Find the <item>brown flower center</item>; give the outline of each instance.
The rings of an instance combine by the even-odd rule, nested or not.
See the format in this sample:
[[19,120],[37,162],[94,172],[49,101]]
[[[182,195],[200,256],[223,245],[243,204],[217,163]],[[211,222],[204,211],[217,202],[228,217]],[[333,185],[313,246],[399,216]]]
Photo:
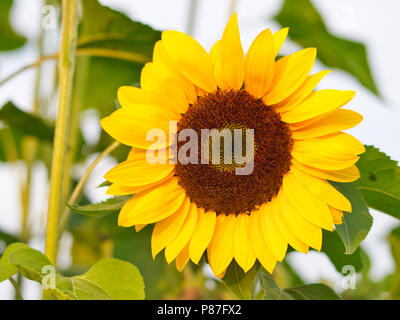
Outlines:
[[[175,169],[179,184],[183,187],[192,202],[207,210],[212,210],[219,214],[223,213],[228,214],[249,213],[264,203],[269,201],[279,192],[283,177],[289,170],[291,163],[291,153],[293,142],[290,129],[286,123],[282,122],[280,116],[272,107],[265,105],[261,99],[257,99],[244,90],[220,90],[198,98],[195,104],[191,105],[178,123],[178,134],[185,129],[193,129],[199,137],[197,163],[182,164],[178,159]],[[203,129],[218,129],[220,133],[224,132],[228,133],[227,138],[221,134],[219,140],[220,144],[213,144],[212,135],[207,138],[208,143],[200,143]],[[253,168],[249,174],[237,174],[237,169],[244,169],[249,162],[253,162]],[[205,164],[200,161],[202,153],[208,155],[209,163]],[[188,141],[178,141],[178,151]],[[236,161],[239,154],[245,161]],[[228,147],[231,151],[224,153]]]

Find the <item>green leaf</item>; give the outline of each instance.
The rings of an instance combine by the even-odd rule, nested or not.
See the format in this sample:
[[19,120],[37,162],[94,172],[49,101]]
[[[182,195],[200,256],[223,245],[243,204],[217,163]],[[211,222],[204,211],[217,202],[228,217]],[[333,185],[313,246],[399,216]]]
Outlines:
[[0,282],[1,282],[9,278],[15,274],[18,270],[15,266],[10,263],[8,259],[10,255],[17,251],[22,249],[29,248],[29,246],[23,243],[17,242],[18,243],[13,243],[11,244],[5,249],[3,254],[0,260]]
[[345,253],[350,254],[354,253],[359,245],[364,240],[372,226],[373,219],[369,212],[368,208],[360,191],[355,186],[353,183],[344,183],[330,182],[337,189],[351,202],[352,208],[352,212],[350,213],[344,212],[343,223],[335,227],[344,244],[346,249]]
[[295,300],[340,300],[340,297],[335,293],[333,289],[323,284],[311,284],[307,285],[283,289],[288,294]]
[[19,35],[15,32],[10,24],[9,19],[10,11],[13,4],[13,0],[1,0],[0,3],[0,51],[5,51],[14,50],[19,48],[25,44],[26,40],[23,36]]
[[97,57],[90,58],[88,64],[88,72],[86,78],[86,82],[82,91],[86,94],[83,98],[82,105],[88,108],[95,108],[100,111],[100,116],[103,117],[111,113],[115,108],[116,95],[118,87],[125,85],[130,85],[139,82],[140,72],[144,63],[151,60],[153,48],[156,41],[161,38],[161,33],[143,24],[133,21],[128,17],[122,13],[101,5],[97,0],[86,0],[82,2],[82,16],[78,39],[78,47],[81,49],[88,49],[113,50],[125,55],[136,56],[136,61],[127,61],[116,59]]
[[345,254],[345,248],[343,243],[340,237],[337,232],[331,232],[324,230],[323,237],[323,243],[322,247],[321,252],[325,253],[333,264],[338,272],[342,272],[342,268],[347,265],[353,266],[357,272],[361,271],[363,265],[361,255],[360,256],[361,247],[357,248],[354,253],[350,254]]
[[73,288],[73,294],[80,300],[112,300],[111,296],[100,286],[94,282],[79,278],[80,277],[75,277],[71,279]]
[[11,244],[19,241],[18,237],[15,236],[11,234],[0,229],[0,242],[2,242],[2,240],[5,244],[7,246]]
[[42,273],[43,267],[52,265],[51,263],[45,255],[39,251],[28,247],[29,248],[22,248],[16,251],[9,255],[8,259],[10,263],[16,267],[21,273],[26,278],[40,283],[42,281],[44,274]]
[[227,287],[240,299],[244,300],[248,300],[252,299],[253,287],[257,274],[260,268],[260,266],[257,262],[246,274],[243,270],[234,260],[228,268],[222,280]]
[[395,229],[391,231],[391,232],[388,236],[388,240],[390,245],[393,258],[394,262],[395,262],[396,270],[394,273],[394,279],[392,279],[392,284],[390,292],[391,292],[391,298],[396,300],[400,299],[400,227],[399,227]]
[[125,203],[132,197],[130,196],[120,196],[111,198],[99,203],[95,204],[90,204],[81,206],[77,205],[73,205],[67,204],[71,209],[73,211],[77,213],[86,215],[91,216],[102,216],[106,214],[114,213],[120,210]]
[[372,146],[366,146],[366,152],[361,155],[360,159],[357,163],[361,176],[359,180],[355,182],[356,186],[362,193],[369,207],[391,215],[396,218],[400,219],[400,168],[397,161],[392,160],[389,156]]
[[183,275],[178,271],[173,263],[168,265],[163,254],[159,254],[153,259],[151,252],[151,241],[152,227],[147,227],[138,232],[130,228],[117,228],[117,216],[109,215],[99,219],[104,221],[102,228],[108,228],[107,233],[115,239],[113,254],[114,257],[128,261],[134,264],[141,270],[146,286],[145,291],[147,299],[165,299],[178,296],[181,292],[183,280]]
[[263,298],[266,300],[340,300],[340,297],[335,293],[333,289],[323,284],[311,284],[294,287],[290,288],[286,288],[282,289],[278,285],[272,278],[269,273],[262,269],[261,268],[260,273],[261,285],[265,293]]
[[262,268],[261,268],[259,272],[260,281],[262,289],[264,290],[264,294],[263,299],[266,300],[292,300],[292,297],[278,286],[278,284],[274,281],[269,273]]
[[22,110],[17,107],[11,102],[7,102],[0,110],[0,120],[6,122],[9,126],[25,135],[30,135],[46,141],[53,142],[54,130],[53,126],[48,125],[44,120],[38,117],[28,113]]
[[365,45],[361,43],[352,41],[338,37],[330,33],[318,11],[315,9],[310,0],[285,0],[281,9],[275,18],[280,25],[286,27],[290,27],[289,37],[303,47],[316,47],[318,50],[318,59],[327,66],[341,69],[351,74],[358,79],[360,83],[377,95],[380,95],[371,73],[368,61]]
[[91,296],[96,299],[105,299],[107,296],[113,299],[121,300],[144,299],[144,286],[143,279],[137,267],[127,262],[116,259],[103,259],[97,263],[87,272],[80,276],[73,277],[74,292],[76,292],[78,287],[79,293],[76,295],[81,298],[85,295],[87,299]]

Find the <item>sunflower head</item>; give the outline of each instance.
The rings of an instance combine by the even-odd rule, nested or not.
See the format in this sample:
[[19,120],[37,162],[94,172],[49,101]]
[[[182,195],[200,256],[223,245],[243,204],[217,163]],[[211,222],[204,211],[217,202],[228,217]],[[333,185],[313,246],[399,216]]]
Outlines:
[[241,44],[236,13],[229,21],[220,40],[216,42],[209,53],[192,37],[177,31],[165,31],[155,46],[152,62],[145,65],[141,75],[141,88],[124,86],[118,90],[118,99],[122,107],[101,121],[102,127],[114,138],[132,148],[127,160],[110,170],[104,177],[112,183],[106,193],[113,195],[133,195],[122,208],[118,220],[119,225],[126,227],[135,226],[137,231],[149,224],[155,224],[151,240],[153,257],[164,249],[168,264],[174,260],[180,271],[190,259],[197,264],[206,250],[209,263],[215,275],[222,277],[233,259],[247,272],[257,260],[271,273],[277,261],[282,261],[289,245],[298,251],[306,253],[310,247],[320,251],[322,243],[322,229],[333,231],[334,225],[342,222],[343,212],[351,212],[351,203],[327,181],[351,182],[359,178],[359,173],[355,165],[364,148],[358,140],[343,131],[357,125],[363,119],[358,113],[341,108],[353,98],[355,92],[329,89],[316,91],[315,87],[328,72],[323,71],[310,75],[316,56],[316,49],[308,48],[276,60],[277,55],[288,33],[287,27],[272,34],[270,29],[262,31],[255,39],[245,55]]

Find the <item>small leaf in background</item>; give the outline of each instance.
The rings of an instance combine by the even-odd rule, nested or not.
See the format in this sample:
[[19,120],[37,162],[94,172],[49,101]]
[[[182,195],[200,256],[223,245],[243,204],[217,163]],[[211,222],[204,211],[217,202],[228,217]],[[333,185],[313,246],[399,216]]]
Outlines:
[[[147,227],[137,233],[133,228],[117,228],[118,232],[112,236],[115,241],[114,245],[113,256],[117,258],[129,261],[138,267],[141,271],[146,285],[145,290],[147,299],[166,299],[176,297],[181,293],[183,282],[183,275],[176,268],[174,263],[167,264],[162,252],[153,259],[151,252],[151,239],[152,227]],[[116,217],[109,215],[102,219],[110,218],[109,222],[114,218],[112,224],[116,227]]]
[[388,237],[394,262],[395,262],[396,269],[394,273],[394,279],[392,279],[391,296],[392,299],[396,299],[396,300],[400,299],[400,227],[396,228],[396,229],[392,230]]
[[270,274],[262,268],[261,268],[259,272],[260,283],[262,288],[264,292],[263,299],[266,300],[292,300],[292,297],[279,287],[277,283],[273,280]]
[[120,210],[127,200],[128,201],[132,196],[117,196],[119,197],[114,197],[98,203],[94,204],[89,204],[80,206],[76,205],[67,204],[71,210],[77,213],[86,215],[91,216],[102,216],[106,214],[114,213]]
[[361,193],[353,183],[344,183],[330,182],[336,188],[351,202],[353,212],[349,213],[344,212],[343,223],[339,225],[336,225],[336,229],[344,244],[346,249],[345,253],[350,254],[354,253],[362,241],[364,240],[372,226],[373,219],[369,212],[368,208]]
[[161,33],[143,24],[133,21],[124,14],[102,5],[96,0],[84,0],[82,3],[82,16],[78,40],[78,48],[82,49],[109,50],[114,51],[123,56],[129,55],[136,58],[129,61],[122,59],[114,59],[99,57],[93,57],[89,59],[88,66],[88,73],[86,79],[86,84],[83,91],[86,95],[82,101],[82,105],[88,108],[95,108],[100,112],[100,116],[103,117],[111,113],[115,108],[116,95],[118,87],[139,82],[140,72],[144,64],[151,60],[153,48],[156,41],[161,38]]
[[295,300],[340,300],[340,298],[333,290],[333,289],[323,284],[318,283],[316,284],[312,284],[296,287],[283,289],[288,294]]
[[323,243],[322,247],[321,252],[325,253],[333,264],[338,272],[342,272],[342,268],[347,265],[350,265],[354,267],[356,272],[360,272],[363,266],[361,255],[360,256],[361,247],[357,248],[354,253],[350,254],[345,254],[345,248],[343,242],[340,237],[336,231],[331,232],[324,230],[323,235]]
[[26,40],[23,36],[19,35],[15,32],[10,24],[9,19],[10,11],[13,4],[13,0],[1,0],[0,3],[0,51],[6,51],[13,50],[17,49],[21,47],[25,44]]
[[273,279],[270,274],[263,269],[260,269],[260,275],[261,285],[265,293],[264,296],[264,300],[340,300],[340,297],[335,293],[333,289],[323,284],[311,284],[305,285],[289,288],[280,288],[278,285]]
[[240,299],[244,300],[248,300],[252,299],[253,285],[260,267],[260,266],[257,262],[246,274],[243,270],[234,260],[228,268],[222,280],[227,287]]
[[24,134],[33,136],[38,138],[44,140],[51,142],[53,141],[54,130],[53,126],[48,125],[44,120],[38,117],[28,113],[22,110],[17,107],[11,102],[7,102],[0,110],[0,120],[6,123],[14,129],[19,131]]
[[400,168],[397,161],[392,160],[389,156],[372,146],[366,146],[366,152],[361,155],[360,159],[357,163],[361,176],[359,180],[355,182],[356,186],[362,193],[369,207],[391,215],[396,218],[400,219]]
[[16,267],[10,263],[8,259],[10,255],[17,251],[18,250],[29,248],[29,246],[23,243],[13,243],[11,244],[5,249],[3,254],[0,260],[0,282],[4,281],[12,276],[18,271],[17,267]]
[[290,27],[289,35],[292,40],[304,47],[316,47],[318,51],[317,56],[319,60],[327,66],[341,69],[351,74],[358,79],[360,83],[377,95],[379,95],[379,92],[372,76],[369,65],[365,45],[361,43],[348,40],[338,37],[330,33],[318,11],[315,9],[310,0],[285,0],[281,9],[275,18],[278,23],[283,27]]
[[[5,251],[5,248],[7,246],[13,243],[21,241],[19,239],[19,238],[11,234],[0,229],[0,244],[1,242],[0,249],[0,253],[1,255],[4,248]],[[2,248],[2,243],[4,243],[5,247]]]
[[86,281],[87,282],[95,284],[103,290],[111,299],[120,300],[135,300],[144,299],[145,295],[144,290],[144,284],[143,279],[137,267],[128,262],[117,259],[104,259],[95,264],[89,271],[82,275],[73,277],[74,286],[75,288],[75,281],[77,280],[81,281],[80,286]]
[[28,247],[29,248],[22,248],[11,253],[8,258],[9,262],[17,268],[25,278],[41,283],[44,275],[42,272],[44,267],[53,265],[51,263],[45,255],[39,251]]

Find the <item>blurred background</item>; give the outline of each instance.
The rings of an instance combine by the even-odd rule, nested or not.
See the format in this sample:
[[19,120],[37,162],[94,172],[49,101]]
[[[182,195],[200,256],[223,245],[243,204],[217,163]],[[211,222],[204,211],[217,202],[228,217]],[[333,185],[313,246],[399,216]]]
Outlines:
[[[400,160],[400,99],[399,95],[400,47],[398,38],[400,5],[398,0],[375,1],[371,0],[217,0],[83,0],[84,6],[78,48],[91,48],[91,36],[96,28],[98,33],[114,30],[133,40],[127,44],[117,43],[104,44],[108,49],[120,46],[150,59],[153,45],[160,34],[141,25],[133,24],[131,20],[143,23],[158,31],[173,29],[191,34],[208,50],[221,37],[225,24],[232,13],[237,11],[243,47],[246,51],[257,34],[267,27],[274,32],[285,26],[292,27],[289,36],[280,53],[285,56],[306,46],[318,47],[318,59],[312,73],[325,69],[335,70],[318,85],[320,89],[331,88],[357,91],[356,96],[348,107],[364,115],[364,121],[350,132],[365,144],[376,146],[396,160]],[[12,29],[0,35],[0,107],[10,101],[22,111],[43,117],[48,128],[53,128],[57,107],[57,86],[56,59],[47,59],[38,67],[30,67],[8,81],[3,82],[9,75],[58,50],[60,26],[60,7],[58,1],[27,0],[0,0],[0,29],[10,25]],[[147,298],[222,298],[230,296],[211,275],[207,268],[187,268],[181,275],[159,256],[153,264],[150,255],[149,227],[139,233],[116,227],[115,218],[88,218],[73,214],[60,243],[59,266],[67,275],[85,270],[101,257],[114,256],[134,262],[144,274],[145,281],[151,277],[152,296]],[[24,239],[37,249],[44,250],[45,217],[48,191],[49,164],[51,157],[51,139],[44,130],[42,137],[32,138],[28,128],[37,122],[27,123],[27,132],[17,132],[2,122],[0,110],[0,253],[12,239]],[[72,124],[76,127],[70,162],[70,170],[65,179],[65,189],[69,191],[98,154],[112,142],[101,130],[98,120],[116,108],[116,90],[118,86],[138,83],[140,69],[144,64],[105,58],[83,56],[78,58],[73,103],[76,107]],[[390,290],[390,283],[397,271],[388,236],[389,232],[399,225],[399,221],[388,215],[371,210],[374,220],[373,226],[362,246],[363,269],[357,276],[356,289],[344,290],[343,275],[324,253],[312,252],[308,254],[290,253],[286,259],[287,263],[277,268],[278,278],[291,284],[324,281],[349,298],[385,298]],[[97,202],[107,198],[104,187],[97,187],[102,183],[105,172],[126,156],[126,150],[121,148],[103,160],[95,169],[86,184],[83,202]],[[24,299],[37,299],[42,295],[38,284],[25,280],[23,287]],[[0,283],[0,299],[13,299],[14,293],[9,281]],[[12,47],[5,48],[1,45],[8,36]],[[35,148],[35,157],[29,159],[29,148]],[[124,16],[99,5],[121,12]]]

